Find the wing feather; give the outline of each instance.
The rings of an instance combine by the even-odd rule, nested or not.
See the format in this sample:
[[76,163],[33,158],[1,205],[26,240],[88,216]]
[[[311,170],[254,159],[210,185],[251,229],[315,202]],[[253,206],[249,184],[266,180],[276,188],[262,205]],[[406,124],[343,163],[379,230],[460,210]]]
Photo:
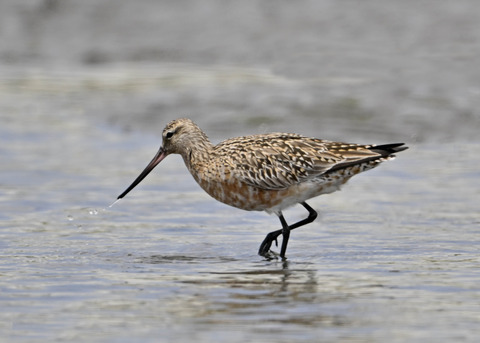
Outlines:
[[243,182],[264,189],[277,190],[287,188],[292,185],[314,178],[326,173],[336,166],[355,163],[381,155],[368,149],[372,146],[339,143],[291,134],[277,133],[272,134],[242,137],[230,139],[221,143],[215,147],[216,152],[224,157],[229,165],[233,166],[232,171],[233,176]]

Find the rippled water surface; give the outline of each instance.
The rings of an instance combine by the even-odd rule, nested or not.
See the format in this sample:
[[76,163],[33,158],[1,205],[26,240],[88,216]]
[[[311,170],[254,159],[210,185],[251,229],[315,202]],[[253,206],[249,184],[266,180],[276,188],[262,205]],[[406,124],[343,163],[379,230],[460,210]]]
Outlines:
[[[94,3],[7,1],[5,7],[23,25],[4,25],[3,36],[29,38],[38,45],[11,40],[0,51],[0,341],[11,342],[192,342],[475,342],[480,334],[479,163],[478,60],[478,12],[469,10],[476,3],[465,1],[438,7],[434,18],[424,9],[415,10],[394,1],[392,9],[369,0],[364,6],[344,12],[331,1],[307,2],[299,13],[247,2],[239,7],[225,5],[223,18],[213,0],[182,18],[182,6],[139,2],[140,23],[127,19],[132,9],[121,1],[114,18],[99,10],[109,8],[110,1]],[[398,158],[351,180],[342,191],[309,201],[320,212],[316,222],[292,232],[286,261],[267,261],[255,254],[266,234],[281,227],[276,216],[238,210],[214,201],[198,187],[177,155],[166,158],[147,179],[124,199],[109,207],[145,166],[159,147],[161,129],[171,118],[190,115],[216,142],[235,135],[274,131],[293,131],[318,137],[365,143],[406,142],[411,148],[399,154]],[[78,25],[86,30],[78,33],[78,44],[65,40],[70,49],[51,52],[69,28],[74,32]],[[191,36],[200,24],[191,18],[214,18],[198,43]],[[165,49],[146,50],[153,28],[158,31]],[[284,212],[289,223],[305,217],[305,210],[298,205]],[[90,11],[105,16],[104,26],[87,25]],[[322,26],[307,9],[335,17]],[[450,36],[434,30],[436,18],[453,30]],[[116,29],[135,38],[121,43],[111,39]],[[337,28],[325,31],[325,40],[308,33],[321,27]],[[409,26],[393,20],[399,10],[408,16]],[[35,39],[25,23],[41,27]],[[174,36],[189,41],[175,50]],[[213,28],[235,22],[223,32]],[[234,13],[251,23],[244,26]],[[315,68],[316,62],[324,62],[321,72]],[[53,30],[52,21],[65,30]],[[399,46],[388,44],[394,36]],[[378,16],[392,19],[377,22]],[[270,54],[278,48],[282,55]]]

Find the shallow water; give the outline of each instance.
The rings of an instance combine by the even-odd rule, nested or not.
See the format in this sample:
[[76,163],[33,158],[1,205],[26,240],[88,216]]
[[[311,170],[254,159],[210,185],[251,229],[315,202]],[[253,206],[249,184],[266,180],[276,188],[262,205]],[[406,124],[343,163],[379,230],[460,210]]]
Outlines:
[[[292,233],[287,262],[265,261],[255,254],[259,244],[267,233],[279,227],[277,218],[260,213],[245,212],[217,203],[202,192],[188,174],[180,158],[170,157],[137,189],[112,207],[107,207],[148,162],[158,145],[158,137],[123,132],[93,124],[84,116],[69,116],[59,125],[57,115],[42,113],[30,118],[36,125],[25,125],[24,117],[3,113],[2,144],[0,253],[1,325],[4,339],[10,341],[80,341],[87,337],[92,341],[129,341],[133,338],[144,341],[276,341],[369,341],[475,340],[478,334],[480,304],[478,239],[480,218],[476,201],[479,189],[473,186],[478,180],[477,144],[415,144],[395,160],[354,179],[341,192],[312,200],[311,204],[320,211],[320,218],[312,224]],[[302,208],[293,208],[285,214],[292,221],[305,215]]]
[[[40,56],[21,65],[10,63],[3,53],[0,86],[0,341],[17,342],[60,341],[224,342],[386,342],[475,342],[480,334],[479,179],[478,103],[475,72],[469,73],[477,41],[471,36],[463,55],[465,64],[450,84],[440,82],[452,72],[438,73],[433,66],[452,57],[449,51],[412,60],[394,60],[406,68],[414,66],[425,78],[395,80],[384,75],[392,67],[390,55],[376,55],[383,63],[370,70],[372,82],[364,80],[365,64],[344,72],[352,78],[344,79],[336,65],[325,68],[335,78],[309,78],[305,69],[314,65],[277,70],[281,57],[269,64],[266,51],[240,66],[224,63],[229,57],[218,54],[220,61],[207,63],[192,52],[188,61],[148,63],[128,60],[90,65],[59,62],[48,68]],[[160,144],[160,131],[169,119],[190,114],[216,142],[234,135],[280,130],[365,143],[405,141],[411,148],[399,154],[398,158],[351,180],[342,191],[309,201],[320,212],[317,221],[292,233],[285,261],[266,261],[255,253],[267,233],[281,227],[277,218],[263,213],[241,211],[214,201],[196,185],[178,156],[169,156],[148,178],[125,198],[109,207],[151,159]],[[295,207],[285,212],[290,223],[305,216],[304,208]],[[422,32],[424,12],[420,11],[410,32]],[[354,57],[373,42],[362,41],[350,48]],[[448,8],[442,5],[436,15],[448,20]],[[51,47],[52,34],[46,24],[45,45]],[[343,48],[330,53],[333,60],[342,56]],[[336,12],[334,5],[322,9],[329,13]],[[479,21],[465,20],[464,25],[476,25]],[[460,16],[463,6],[451,15]],[[178,11],[172,4],[171,16]],[[243,55],[240,47],[234,56]]]

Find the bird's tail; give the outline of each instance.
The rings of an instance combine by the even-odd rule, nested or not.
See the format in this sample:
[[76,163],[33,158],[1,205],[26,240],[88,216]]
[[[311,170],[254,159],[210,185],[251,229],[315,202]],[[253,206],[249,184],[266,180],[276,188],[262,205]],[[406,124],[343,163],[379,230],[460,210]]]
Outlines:
[[394,154],[405,150],[409,148],[403,144],[405,143],[390,143],[392,144],[388,144],[372,146],[369,150],[378,153],[384,157],[388,157]]

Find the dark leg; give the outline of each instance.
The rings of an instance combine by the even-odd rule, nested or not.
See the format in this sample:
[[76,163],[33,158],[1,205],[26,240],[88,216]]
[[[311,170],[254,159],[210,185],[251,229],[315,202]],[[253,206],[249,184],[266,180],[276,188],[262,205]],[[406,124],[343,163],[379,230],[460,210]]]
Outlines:
[[290,233],[290,231],[299,227],[305,225],[314,221],[317,216],[317,212],[312,208],[305,202],[300,203],[309,213],[308,217],[300,221],[289,226],[286,222],[284,218],[282,213],[280,213],[279,218],[282,224],[282,229],[271,232],[268,234],[260,246],[258,254],[265,257],[268,255],[272,242],[275,242],[278,246],[277,239],[280,234],[283,234],[283,238],[280,256],[284,259]]
[[287,247],[291,229],[286,222],[286,221],[283,216],[283,214],[280,214],[279,218],[282,224],[282,234],[283,236],[281,249],[280,256],[283,260],[285,258],[285,254]]

